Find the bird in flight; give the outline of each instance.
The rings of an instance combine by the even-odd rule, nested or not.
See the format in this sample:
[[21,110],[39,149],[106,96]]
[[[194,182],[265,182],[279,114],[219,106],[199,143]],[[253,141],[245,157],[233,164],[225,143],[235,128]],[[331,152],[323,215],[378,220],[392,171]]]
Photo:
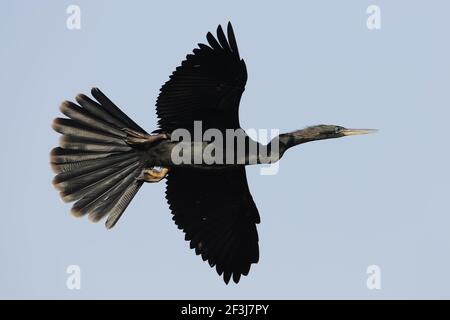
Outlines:
[[[259,261],[258,235],[256,226],[260,221],[260,215],[248,187],[245,166],[251,164],[272,163],[279,160],[288,148],[307,142],[374,132],[370,129],[349,129],[334,125],[319,125],[279,135],[267,145],[262,145],[248,137],[241,128],[239,121],[239,103],[247,81],[246,63],[240,57],[232,26],[228,22],[227,35],[219,24],[216,38],[209,32],[206,37],[208,44],[199,44],[174,71],[167,82],[162,86],[156,104],[156,111],[158,118],[158,129],[149,134],[128,116],[96,87],[91,92],[94,99],[82,94],[76,95],[76,103],[64,100],[59,109],[68,118],[56,118],[53,123],[53,129],[62,135],[59,146],[50,151],[51,166],[56,175],[53,182],[65,202],[74,202],[70,213],[78,217],[87,215],[94,223],[106,217],[106,225],[108,229],[113,227],[138,191],[145,182],[156,183],[166,178],[166,198],[175,223],[185,234],[185,239],[190,242],[190,247],[221,274],[226,284],[232,279],[237,284],[242,275],[248,275],[251,265]],[[202,158],[200,162],[191,161],[215,142],[210,140],[177,141],[173,139],[176,132],[181,129],[195,136],[196,123],[201,123],[201,135],[211,129],[223,134],[230,130],[241,131],[231,139],[236,141],[243,137],[244,154],[233,155],[229,162],[218,161],[211,163]],[[236,152],[238,147],[228,146],[216,151],[219,160],[223,160],[231,152]],[[184,161],[175,161],[174,154],[183,155]],[[183,145],[186,149],[176,149]]]

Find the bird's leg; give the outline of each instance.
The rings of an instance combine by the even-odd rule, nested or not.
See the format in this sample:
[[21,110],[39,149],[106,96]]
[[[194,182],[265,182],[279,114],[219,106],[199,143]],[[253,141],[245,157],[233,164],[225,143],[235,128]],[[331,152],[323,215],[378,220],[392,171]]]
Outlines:
[[138,179],[146,182],[153,183],[158,182],[165,178],[169,171],[169,169],[167,168],[156,169],[153,167],[148,167],[143,170],[140,177]]
[[154,135],[147,134],[138,132],[131,129],[125,128],[121,129],[127,134],[126,142],[131,145],[140,145],[145,147],[149,147],[156,142],[162,140],[170,139],[170,135],[166,133],[162,133]]

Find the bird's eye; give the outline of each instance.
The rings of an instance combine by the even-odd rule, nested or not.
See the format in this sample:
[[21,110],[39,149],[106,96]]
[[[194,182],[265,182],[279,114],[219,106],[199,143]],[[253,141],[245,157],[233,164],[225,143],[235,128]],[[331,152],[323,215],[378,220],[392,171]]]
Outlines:
[[344,129],[342,127],[335,127],[335,133],[339,133]]

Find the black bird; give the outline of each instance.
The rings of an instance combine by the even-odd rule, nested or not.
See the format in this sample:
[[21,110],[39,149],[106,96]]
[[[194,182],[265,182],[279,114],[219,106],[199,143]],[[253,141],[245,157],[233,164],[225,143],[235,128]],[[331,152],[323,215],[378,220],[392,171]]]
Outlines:
[[[157,182],[167,177],[166,197],[177,226],[185,232],[185,239],[190,241],[190,247],[221,274],[227,284],[231,278],[237,283],[242,275],[248,275],[251,263],[257,263],[259,258],[258,236],[256,226],[260,221],[259,213],[248,188],[245,165],[278,161],[288,148],[306,142],[372,132],[373,130],[355,130],[333,125],[320,125],[280,135],[265,147],[250,139],[240,127],[238,111],[240,99],[247,80],[246,64],[240,57],[233,29],[229,22],[226,36],[222,28],[218,26],[216,39],[211,33],[207,34],[208,45],[200,44],[176,69],[162,88],[156,103],[159,129],[150,135],[123,112],[97,88],[92,89],[93,100],[82,94],[76,97],[77,104],[67,101],[62,103],[60,109],[68,118],[56,118],[53,123],[53,128],[62,135],[59,146],[51,151],[51,165],[56,175],[53,182],[65,202],[75,201],[71,211],[77,217],[87,215],[94,222],[106,217],[106,228],[112,228],[144,182]],[[233,156],[231,163],[195,163],[188,161],[175,163],[172,151],[183,143],[173,140],[174,130],[183,129],[193,135],[195,130],[195,121],[201,121],[201,134],[212,128],[225,135],[226,131],[231,129],[241,132],[232,138],[234,142],[243,136],[245,143],[245,154]],[[191,160],[214,141],[193,140],[185,143],[192,152],[189,156]],[[222,148],[225,155],[238,148]],[[256,145],[256,150],[250,151],[250,145]],[[200,141],[200,150],[194,146]],[[267,157],[260,156],[265,149]]]

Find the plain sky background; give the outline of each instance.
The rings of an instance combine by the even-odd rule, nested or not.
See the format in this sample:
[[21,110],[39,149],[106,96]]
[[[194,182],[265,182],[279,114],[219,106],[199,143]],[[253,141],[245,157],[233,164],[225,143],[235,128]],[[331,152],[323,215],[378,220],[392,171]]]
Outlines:
[[[205,1],[0,1],[0,69],[1,147],[0,298],[247,298],[450,298],[450,147],[450,2],[446,1]],[[321,123],[381,129],[378,134],[312,143],[290,150],[281,161],[279,174],[272,176],[260,176],[258,167],[248,168],[249,185],[262,218],[259,230],[261,260],[240,283],[226,286],[212,269],[189,249],[182,232],[176,228],[164,198],[165,183],[144,185],[116,227],[108,232],[103,225],[72,217],[51,184],[52,174],[49,165],[49,151],[58,144],[58,135],[50,129],[52,119],[60,115],[58,108],[60,102],[97,86],[148,131],[156,127],[154,103],[161,85],[180,62],[200,42],[205,42],[206,33],[229,21],[233,23],[241,55],[246,61],[249,78],[241,103],[241,123],[244,128],[275,128],[286,131]],[[80,265],[82,274],[81,290],[71,291],[66,288],[66,267],[73,264]],[[371,3],[381,7],[381,30],[371,31],[366,28],[366,9]],[[68,31],[66,9],[72,3],[81,7],[81,30]],[[381,268],[381,290],[368,290],[366,268],[373,263]]]

